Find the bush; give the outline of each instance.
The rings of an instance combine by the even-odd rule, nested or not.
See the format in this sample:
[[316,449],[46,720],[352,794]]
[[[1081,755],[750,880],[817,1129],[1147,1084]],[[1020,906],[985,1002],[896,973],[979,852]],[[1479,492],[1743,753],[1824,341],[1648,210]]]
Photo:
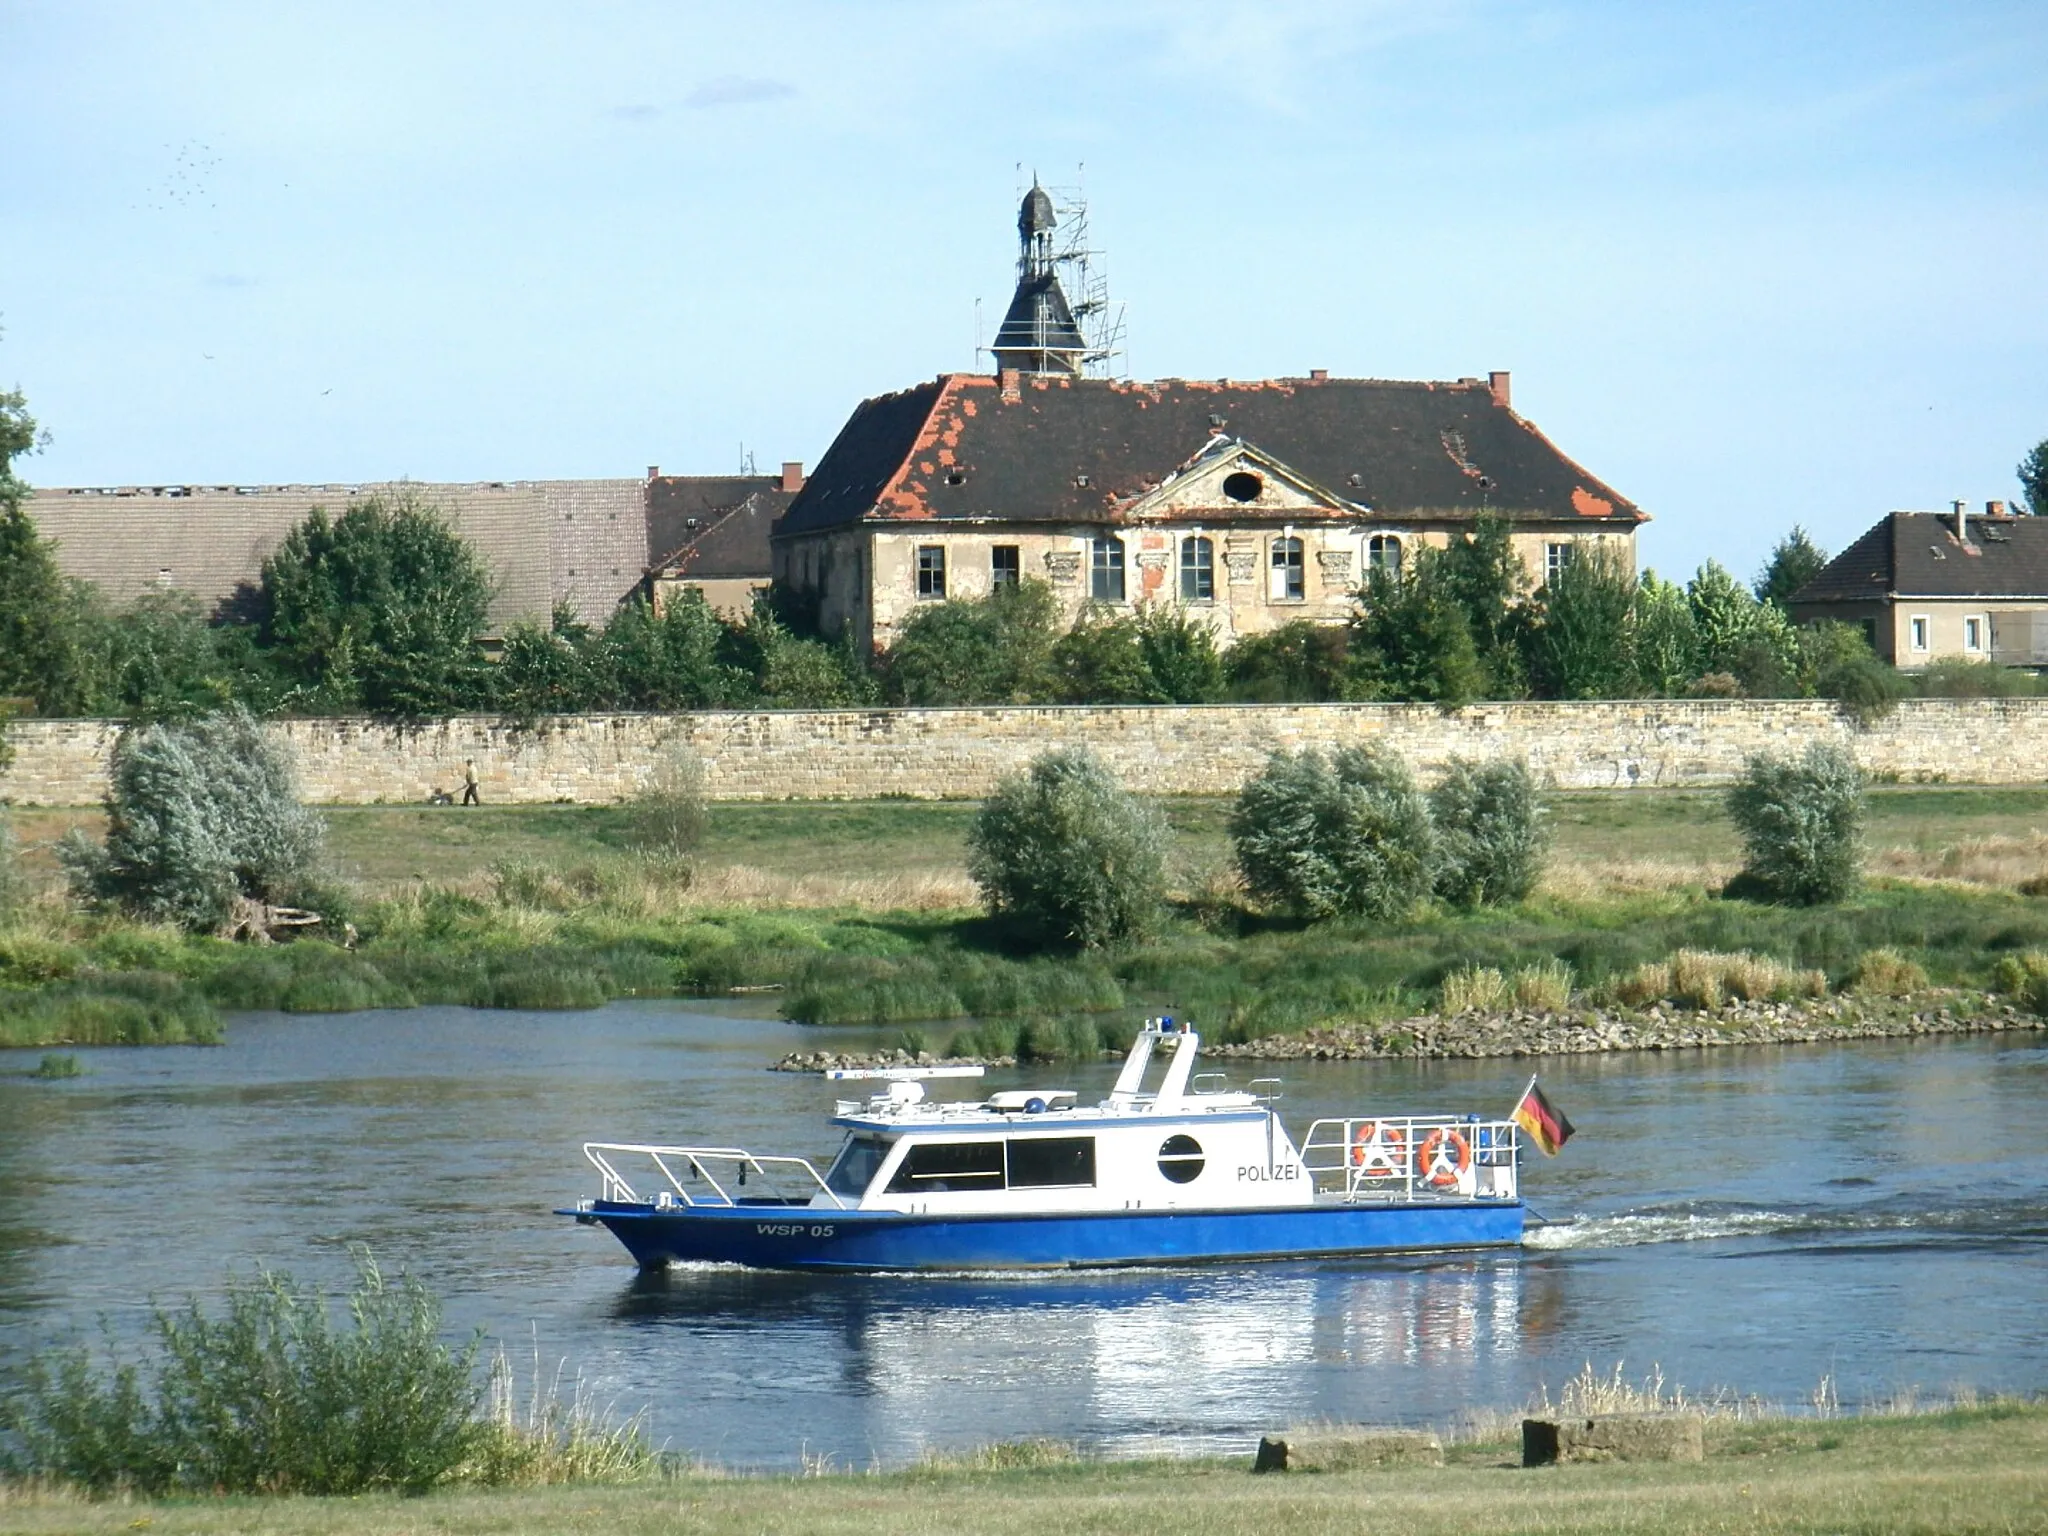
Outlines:
[[[0,920],[4,920],[16,911],[27,901],[28,883],[20,858],[18,840],[4,818],[0,816]],[[4,768],[4,762],[0,762],[0,768]]]
[[1437,838],[1436,894],[1451,904],[1468,907],[1518,901],[1530,894],[1541,875],[1549,841],[1544,809],[1532,773],[1520,760],[1500,759],[1481,764],[1454,757],[1428,799]]
[[137,1363],[115,1359],[104,1372],[84,1347],[42,1355],[28,1362],[19,1388],[0,1412],[6,1469],[16,1475],[52,1478],[94,1491],[347,1495],[380,1488],[419,1493],[449,1479],[482,1448],[491,1428],[481,1418],[482,1392],[474,1371],[477,1344],[453,1350],[441,1340],[439,1303],[413,1279],[389,1286],[366,1255],[342,1325],[334,1325],[326,1299],[271,1270],[229,1283],[223,1312],[210,1316],[195,1299],[178,1310],[154,1309],[155,1359]]
[[302,901],[314,878],[324,830],[320,817],[299,804],[291,765],[247,713],[238,710],[193,721],[133,727],[123,732],[115,747],[106,802],[109,824],[105,847],[96,848],[76,833],[59,848],[78,894],[153,919],[197,929],[217,928],[229,917],[239,896],[279,905]]
[[1166,825],[1157,812],[1125,793],[1107,769],[1086,750],[1063,750],[1040,755],[1025,774],[1005,778],[979,811],[969,835],[969,869],[990,912],[1034,938],[1100,947],[1143,936],[1155,925],[1164,896]]
[[1343,699],[1347,689],[1348,637],[1344,630],[1298,618],[1267,632],[1240,638],[1223,656],[1229,699],[1250,702],[1319,702]]
[[710,824],[701,762],[686,744],[671,741],[658,749],[647,779],[631,803],[631,835],[635,847],[681,864],[702,843]]
[[1868,996],[1905,997],[1924,989],[1929,983],[1924,967],[1890,947],[1881,947],[1862,953],[1846,983],[1851,991]]
[[1850,754],[1838,748],[1817,743],[1795,758],[1762,754],[1750,759],[1743,777],[1728,791],[1727,808],[1745,844],[1745,872],[1780,902],[1808,905],[1838,902],[1854,892],[1860,881],[1865,794],[1862,776]]
[[1278,751],[1240,793],[1229,824],[1237,865],[1247,889],[1260,901],[1317,919],[1343,914],[1388,919],[1403,917],[1430,892],[1436,847],[1428,807],[1404,764],[1389,752],[1370,747],[1341,749],[1329,760],[1311,748],[1295,756]]
[[921,605],[903,624],[885,663],[887,689],[893,701],[922,706],[1039,702],[1054,690],[1050,658],[1056,635],[1059,604],[1049,584],[1031,579],[1000,587],[985,597]]

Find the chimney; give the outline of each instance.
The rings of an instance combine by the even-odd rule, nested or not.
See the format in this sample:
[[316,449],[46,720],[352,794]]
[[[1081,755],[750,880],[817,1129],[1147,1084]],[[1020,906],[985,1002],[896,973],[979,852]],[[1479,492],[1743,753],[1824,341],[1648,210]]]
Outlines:
[[1968,543],[1967,514],[1967,502],[1960,499],[1952,501],[1952,512],[1955,535],[1959,542]]
[[1491,392],[1497,402],[1504,408],[1511,408],[1511,391],[1510,372],[1506,370],[1496,370],[1489,373],[1488,379]]
[[1985,515],[1990,518],[2004,518],[2008,515],[2006,502],[1999,500],[1990,500],[1986,502]]
[[1021,400],[1021,371],[1013,368],[1002,368],[999,373],[1000,396],[1003,401],[1013,403]]
[[804,467],[802,461],[784,461],[782,465],[780,489],[784,494],[793,494],[801,490],[805,482]]
[[646,473],[646,478],[651,481],[660,477],[660,465],[648,465]]
[[1313,382],[1326,382],[1330,376],[1328,370],[1323,368],[1314,368],[1309,371],[1309,379]]

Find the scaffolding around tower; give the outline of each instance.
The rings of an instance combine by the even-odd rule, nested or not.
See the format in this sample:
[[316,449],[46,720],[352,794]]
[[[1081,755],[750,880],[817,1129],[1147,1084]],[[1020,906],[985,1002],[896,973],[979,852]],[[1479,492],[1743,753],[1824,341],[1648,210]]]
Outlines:
[[1087,203],[1079,186],[1045,188],[1035,178],[1019,204],[1018,286],[989,349],[999,370],[1067,377],[1121,377],[1125,323],[1124,307],[1111,299],[1100,265],[1101,253],[1090,246]]

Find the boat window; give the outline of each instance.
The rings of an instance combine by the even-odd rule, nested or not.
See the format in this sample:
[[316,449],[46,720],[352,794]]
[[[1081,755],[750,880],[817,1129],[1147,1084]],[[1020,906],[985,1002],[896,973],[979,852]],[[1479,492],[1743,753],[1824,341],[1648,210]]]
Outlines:
[[1161,1173],[1169,1181],[1181,1184],[1190,1183],[1200,1176],[1206,1163],[1202,1147],[1193,1137],[1182,1134],[1169,1137],[1161,1146],[1158,1165]]
[[858,1197],[864,1193],[879,1169],[887,1151],[887,1144],[879,1138],[855,1136],[848,1139],[827,1175],[826,1183],[831,1192],[843,1198]]
[[929,1193],[933,1192],[994,1190],[1004,1188],[1004,1146],[1000,1141],[968,1143],[913,1143],[889,1186],[890,1192]]
[[1096,1146],[1094,1137],[1036,1138],[1013,1141],[1008,1145],[1008,1179],[1010,1187],[1093,1187],[1096,1183]]

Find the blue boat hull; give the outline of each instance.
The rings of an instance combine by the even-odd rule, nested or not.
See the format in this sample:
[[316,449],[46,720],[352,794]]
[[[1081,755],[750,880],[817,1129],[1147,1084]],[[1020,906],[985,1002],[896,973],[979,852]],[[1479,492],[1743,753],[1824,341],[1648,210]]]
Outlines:
[[764,1204],[728,1208],[660,1209],[645,1204],[599,1200],[587,1211],[562,1212],[610,1229],[644,1269],[676,1262],[718,1262],[787,1270],[910,1271],[1082,1267],[1256,1261],[1513,1246],[1521,1241],[1524,1211],[1521,1202],[1286,1207],[1201,1211],[1175,1210],[973,1217],[820,1210]]

